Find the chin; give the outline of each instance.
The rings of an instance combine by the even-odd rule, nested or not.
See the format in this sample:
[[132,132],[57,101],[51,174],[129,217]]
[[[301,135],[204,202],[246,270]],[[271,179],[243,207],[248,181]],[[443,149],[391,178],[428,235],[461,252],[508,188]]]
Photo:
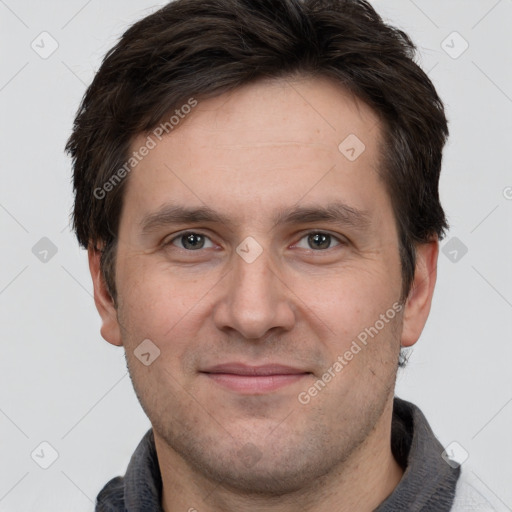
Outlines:
[[[311,460],[306,464],[305,458],[293,464],[292,460],[284,461],[273,453],[269,453],[268,456],[263,455],[257,463],[250,467],[241,462],[239,458],[221,463],[217,460],[202,464],[201,469],[208,478],[216,482],[224,488],[242,494],[256,496],[267,497],[287,495],[302,491],[311,486],[314,481],[320,477],[319,472],[320,467],[312,467]],[[327,473],[330,468],[324,468],[320,473]]]
[[343,455],[323,445],[321,439],[327,437],[324,432],[317,432],[318,436],[300,436],[287,432],[280,436],[275,434],[273,442],[269,442],[269,436],[253,436],[259,439],[251,443],[248,438],[235,441],[227,434],[220,439],[198,439],[198,436],[181,436],[177,439],[168,439],[173,447],[196,473],[201,474],[213,483],[240,494],[269,497],[295,493],[317,485],[321,477],[331,471],[343,459]]

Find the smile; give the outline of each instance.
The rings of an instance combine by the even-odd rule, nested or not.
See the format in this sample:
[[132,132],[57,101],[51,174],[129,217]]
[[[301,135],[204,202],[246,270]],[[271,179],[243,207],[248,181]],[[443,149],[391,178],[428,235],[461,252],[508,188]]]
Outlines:
[[279,365],[252,366],[236,363],[227,363],[229,364],[218,365],[201,372],[203,374],[220,386],[239,393],[256,394],[260,394],[273,391],[294,383],[312,374],[310,372],[300,369]]

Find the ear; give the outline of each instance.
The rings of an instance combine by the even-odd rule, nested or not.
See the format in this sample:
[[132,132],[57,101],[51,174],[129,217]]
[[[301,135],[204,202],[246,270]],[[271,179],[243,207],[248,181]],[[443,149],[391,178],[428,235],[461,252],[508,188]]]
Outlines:
[[88,252],[89,266],[93,283],[94,291],[94,299],[96,307],[102,320],[102,324],[100,332],[103,338],[110,343],[117,346],[121,346],[122,342],[120,328],[117,317],[117,310],[113,299],[108,291],[106,284],[100,265],[101,251],[89,245]]
[[419,244],[416,247],[416,265],[414,278],[411,289],[405,304],[402,335],[401,343],[403,347],[409,347],[416,343],[419,338],[427,320],[430,310],[437,274],[437,264],[439,249],[439,244],[437,238],[430,242]]

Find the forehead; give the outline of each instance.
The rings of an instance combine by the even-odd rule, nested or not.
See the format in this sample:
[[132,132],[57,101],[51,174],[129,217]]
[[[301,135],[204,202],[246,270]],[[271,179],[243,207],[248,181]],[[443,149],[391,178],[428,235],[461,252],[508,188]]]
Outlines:
[[[271,209],[294,204],[306,198],[311,202],[322,198],[327,202],[343,199],[354,208],[366,209],[367,204],[383,185],[377,177],[379,157],[380,124],[377,116],[370,107],[329,79],[320,78],[290,79],[259,81],[198,103],[188,115],[183,115],[169,133],[158,138],[149,133],[156,143],[130,175],[124,203],[135,203],[142,209],[149,210],[162,205],[171,199],[194,203],[229,207],[240,215],[253,216],[258,202],[260,215]],[[144,145],[148,134],[138,136],[132,143],[132,152]],[[359,189],[359,195],[354,195],[354,187]]]
[[260,80],[216,97],[201,101],[188,117],[183,119],[173,132],[178,138],[187,136],[190,130],[207,133],[214,143],[229,146],[234,137],[238,143],[246,142],[252,146],[257,143],[275,144],[279,142],[290,143],[296,138],[297,143],[336,144],[345,136],[351,133],[358,133],[363,137],[372,132],[374,137],[378,132],[378,117],[370,107],[350,92],[332,80],[324,77],[304,77],[292,80],[287,78]]

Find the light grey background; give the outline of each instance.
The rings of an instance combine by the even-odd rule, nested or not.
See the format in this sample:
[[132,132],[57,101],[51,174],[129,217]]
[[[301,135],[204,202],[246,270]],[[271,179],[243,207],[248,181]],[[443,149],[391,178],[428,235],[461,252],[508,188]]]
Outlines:
[[[94,306],[85,250],[80,250],[67,224],[72,204],[70,160],[62,153],[76,109],[103,56],[130,24],[165,4],[146,0],[88,0],[58,1],[0,0],[0,170],[0,219],[1,227],[0,306],[1,349],[0,364],[0,511],[91,511],[98,491],[110,478],[124,473],[131,454],[150,425],[133,392],[121,348],[111,347],[99,334],[100,321]],[[512,155],[512,0],[448,1],[377,0],[372,3],[385,18],[410,33],[420,49],[419,63],[430,75],[446,105],[452,135],[445,153],[440,194],[452,227],[440,253],[438,282],[430,319],[406,369],[399,373],[397,395],[419,404],[444,447],[456,440],[470,455],[462,469],[472,473],[506,510],[512,510],[511,464],[512,382],[510,366],[512,359]],[[45,245],[34,247],[45,236],[58,249],[55,255],[44,253]],[[47,470],[39,466],[51,462],[52,449],[40,442],[47,441],[59,455]],[[59,46],[46,60],[39,55],[52,49],[53,39]]]

